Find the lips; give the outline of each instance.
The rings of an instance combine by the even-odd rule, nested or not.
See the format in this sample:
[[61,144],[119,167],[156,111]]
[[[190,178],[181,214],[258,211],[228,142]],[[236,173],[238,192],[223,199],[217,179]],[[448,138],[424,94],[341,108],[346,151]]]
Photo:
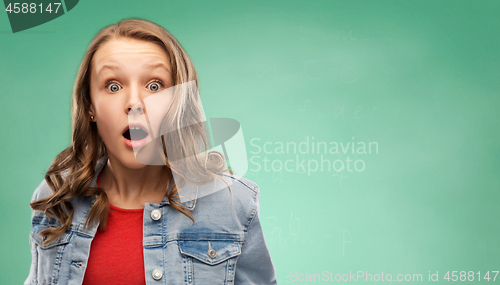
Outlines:
[[128,147],[133,148],[139,148],[143,146],[146,142],[147,138],[149,134],[147,130],[142,124],[138,123],[130,123],[129,125],[124,128],[122,135],[125,143]]

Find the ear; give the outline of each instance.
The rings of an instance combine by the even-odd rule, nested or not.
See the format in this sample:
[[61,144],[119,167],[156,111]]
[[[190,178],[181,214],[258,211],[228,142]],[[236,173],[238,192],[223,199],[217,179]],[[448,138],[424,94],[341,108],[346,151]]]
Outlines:
[[88,110],[88,114],[89,114],[87,118],[91,121],[89,122],[96,122],[95,117],[95,113],[93,105],[91,103],[90,110]]
[[95,117],[95,111],[93,106],[91,103],[90,107],[89,112],[88,110],[89,116],[91,115],[94,115]]

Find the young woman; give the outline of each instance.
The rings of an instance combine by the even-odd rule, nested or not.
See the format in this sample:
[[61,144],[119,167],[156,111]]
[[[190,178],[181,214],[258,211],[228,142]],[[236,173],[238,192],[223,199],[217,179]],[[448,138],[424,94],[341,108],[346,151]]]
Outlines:
[[[203,151],[209,148],[203,114],[196,87],[198,82],[194,67],[186,53],[172,35],[160,26],[144,20],[130,19],[104,28],[93,39],[83,59],[75,83],[72,112],[72,144],[56,157],[42,182],[34,192],[31,204],[33,211],[30,241],[32,256],[30,272],[25,284],[125,284],[129,285],[150,284],[276,284],[275,270],[268,251],[259,219],[259,188],[254,182],[235,175],[227,169],[224,156],[217,151]],[[222,185],[221,180],[225,187],[205,187],[209,185]]]

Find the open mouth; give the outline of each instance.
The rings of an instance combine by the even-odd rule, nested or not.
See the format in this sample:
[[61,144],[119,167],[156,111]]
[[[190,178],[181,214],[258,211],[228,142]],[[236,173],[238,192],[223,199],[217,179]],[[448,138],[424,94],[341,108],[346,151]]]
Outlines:
[[147,137],[148,135],[148,133],[139,126],[131,126],[123,133],[123,137],[129,140],[134,141],[138,141],[143,139]]
[[125,145],[130,148],[137,149],[142,147],[146,144],[149,134],[143,125],[139,123],[133,123],[128,125],[128,126],[122,134]]

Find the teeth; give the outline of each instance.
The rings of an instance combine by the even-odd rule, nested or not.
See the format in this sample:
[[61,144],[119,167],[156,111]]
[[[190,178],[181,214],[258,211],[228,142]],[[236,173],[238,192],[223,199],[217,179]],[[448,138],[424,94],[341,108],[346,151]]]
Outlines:
[[132,130],[137,130],[141,129],[141,128],[137,126],[133,126],[129,128]]

